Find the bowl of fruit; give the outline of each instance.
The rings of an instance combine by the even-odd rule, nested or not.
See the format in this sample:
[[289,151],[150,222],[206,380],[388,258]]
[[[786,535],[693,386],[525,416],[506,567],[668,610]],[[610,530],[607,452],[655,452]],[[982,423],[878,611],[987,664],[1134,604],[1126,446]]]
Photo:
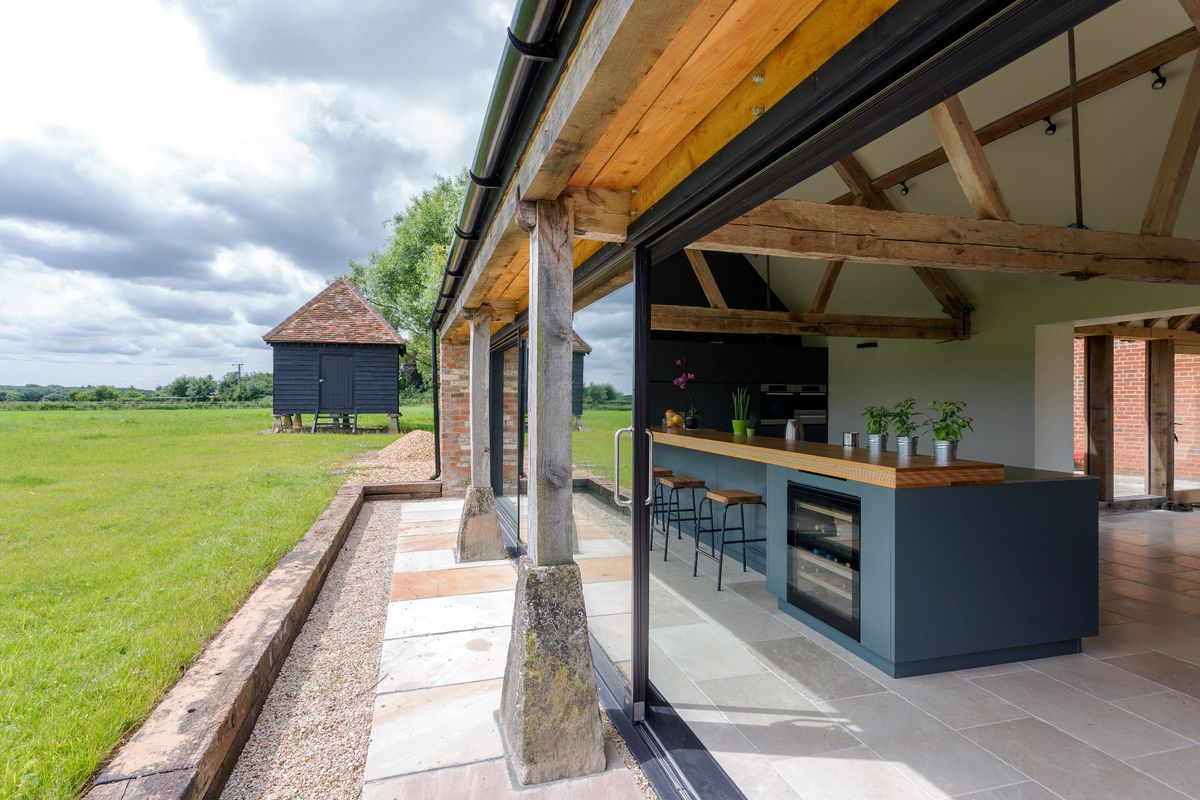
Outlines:
[[683,416],[676,411],[669,409],[665,412],[663,420],[666,427],[679,427],[683,426],[684,422]]

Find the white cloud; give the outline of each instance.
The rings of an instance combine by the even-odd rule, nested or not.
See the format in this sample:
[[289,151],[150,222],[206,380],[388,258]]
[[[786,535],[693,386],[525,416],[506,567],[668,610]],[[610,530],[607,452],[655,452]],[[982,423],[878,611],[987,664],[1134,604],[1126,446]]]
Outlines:
[[331,0],[232,2],[50,0],[0,5],[0,108],[0,383],[160,383],[181,372],[222,373],[234,360],[267,369],[271,355],[260,335],[385,237],[383,223],[438,174],[452,174],[470,159],[512,6],[507,0],[469,0],[448,4],[409,0],[368,0],[348,6]]

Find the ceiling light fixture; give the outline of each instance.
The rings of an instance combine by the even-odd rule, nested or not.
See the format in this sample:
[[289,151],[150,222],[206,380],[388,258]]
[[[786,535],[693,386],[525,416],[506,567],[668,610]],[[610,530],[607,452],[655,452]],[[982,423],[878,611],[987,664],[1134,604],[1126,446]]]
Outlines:
[[1151,73],[1156,76],[1155,80],[1152,83],[1151,88],[1156,91],[1164,88],[1167,82],[1166,77],[1161,73],[1161,66],[1152,69]]
[[1047,124],[1043,134],[1049,136],[1053,136],[1057,130],[1057,125],[1052,121],[1051,117],[1048,116],[1042,119]]
[[907,185],[906,181],[901,181],[900,186],[901,186],[900,193],[903,196],[907,196],[909,193],[909,188]]

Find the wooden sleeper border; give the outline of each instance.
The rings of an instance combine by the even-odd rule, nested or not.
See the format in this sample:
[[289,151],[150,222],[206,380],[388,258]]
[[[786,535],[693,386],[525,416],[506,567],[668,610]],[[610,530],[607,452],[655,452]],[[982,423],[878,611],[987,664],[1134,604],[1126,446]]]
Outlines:
[[84,797],[88,800],[185,800],[218,796],[237,760],[280,669],[365,501],[441,497],[440,481],[344,485],[293,550],[284,556],[149,715],[97,776]]

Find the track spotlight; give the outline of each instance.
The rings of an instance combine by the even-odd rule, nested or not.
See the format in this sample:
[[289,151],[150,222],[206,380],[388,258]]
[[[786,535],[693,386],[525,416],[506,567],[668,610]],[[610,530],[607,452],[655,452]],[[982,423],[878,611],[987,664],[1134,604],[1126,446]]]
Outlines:
[[1051,117],[1048,116],[1042,119],[1047,124],[1043,134],[1049,136],[1053,136],[1057,130],[1057,125],[1052,121]]
[[907,196],[909,193],[909,188],[907,185],[906,181],[901,181],[900,186],[901,186],[900,193],[903,196]]
[[1156,76],[1155,80],[1152,83],[1151,88],[1156,91],[1164,88],[1167,82],[1166,77],[1161,73],[1161,66],[1152,69],[1151,73]]

